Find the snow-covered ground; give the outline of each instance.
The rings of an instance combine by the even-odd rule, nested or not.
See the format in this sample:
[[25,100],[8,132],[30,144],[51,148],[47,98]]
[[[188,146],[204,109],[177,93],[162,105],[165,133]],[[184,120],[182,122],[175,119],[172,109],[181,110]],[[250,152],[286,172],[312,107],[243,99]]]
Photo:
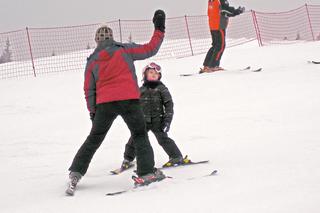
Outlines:
[[[148,190],[120,195],[115,197],[106,197],[105,193],[128,188],[133,184],[130,178],[132,171],[118,176],[110,176],[108,172],[120,165],[125,144],[129,136],[129,132],[121,118],[117,119],[101,147],[97,152],[86,175],[82,180],[74,197],[66,197],[64,193],[67,181],[67,170],[75,153],[89,132],[90,122],[83,95],[83,76],[82,72],[42,76],[37,78],[1,80],[0,85],[0,160],[1,164],[0,177],[0,212],[40,213],[45,212],[134,212],[162,213],[175,212],[192,213],[196,212],[235,213],[302,213],[319,213],[320,181],[320,66],[306,63],[307,60],[320,60],[320,42],[259,48],[253,43],[226,50],[222,63],[224,67],[232,69],[250,66],[264,68],[263,72],[235,71],[215,73],[211,75],[192,77],[179,77],[180,73],[197,72],[205,55],[181,59],[159,61],[163,68],[163,81],[170,89],[175,102],[175,115],[170,135],[192,160],[210,160],[210,164],[166,170],[166,174],[174,177],[174,179],[151,185]],[[154,148],[157,166],[162,165],[168,158],[150,133],[150,138]],[[189,180],[185,179],[206,174],[214,169],[220,170],[218,176]],[[136,63],[139,77],[141,68],[145,65],[146,61]]]

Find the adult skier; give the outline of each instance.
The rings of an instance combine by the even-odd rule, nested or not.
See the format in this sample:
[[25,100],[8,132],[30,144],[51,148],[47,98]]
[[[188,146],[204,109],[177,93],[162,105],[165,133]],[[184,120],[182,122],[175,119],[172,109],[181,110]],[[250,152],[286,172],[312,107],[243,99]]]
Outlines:
[[91,131],[89,135],[74,157],[72,164],[69,169],[69,174],[70,182],[66,194],[73,195],[78,182],[86,173],[92,157],[103,141],[114,120],[119,115],[123,118],[128,127],[135,142],[134,144],[137,157],[137,172],[139,179],[139,183],[142,185],[162,180],[166,177],[161,171],[154,168],[154,154],[148,138],[143,112],[139,103],[140,94],[135,71],[134,60],[142,60],[154,56],[158,51],[164,39],[165,27],[165,13],[161,10],[157,10],[154,15],[153,20],[155,30],[149,43],[142,45],[132,43],[128,44],[119,43],[114,41],[112,29],[104,25],[96,30],[95,40],[98,45],[88,59],[85,72],[84,90],[88,109],[93,123]]
[[208,72],[212,72],[222,70],[224,69],[220,67],[220,61],[225,49],[226,31],[228,24],[229,17],[233,17],[241,14],[245,11],[245,7],[240,7],[236,9],[230,6],[227,0],[208,0],[208,11],[209,25],[212,38],[212,46],[209,50],[207,54],[203,64],[204,68],[201,68],[200,73]]

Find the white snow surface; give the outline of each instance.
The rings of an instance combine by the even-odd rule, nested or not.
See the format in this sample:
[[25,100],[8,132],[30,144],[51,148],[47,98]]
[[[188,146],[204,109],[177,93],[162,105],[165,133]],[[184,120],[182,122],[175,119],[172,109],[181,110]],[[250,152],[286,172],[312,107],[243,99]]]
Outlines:
[[[83,71],[56,74],[33,78],[1,80],[0,85],[0,160],[1,164],[0,177],[0,213],[19,212],[28,213],[57,212],[168,213],[172,212],[195,213],[209,212],[213,213],[318,213],[320,205],[320,65],[307,64],[307,60],[320,60],[320,42],[313,42],[279,46],[271,46],[260,48],[254,43],[227,49],[222,61],[222,66],[229,69],[242,68],[250,65],[254,67],[263,67],[263,71],[258,73],[247,71],[225,71],[204,76],[188,77],[180,77],[179,74],[197,72],[205,56],[203,55],[181,59],[158,61],[163,66],[163,81],[171,91],[175,104],[175,114],[170,133],[184,154],[188,154],[192,160],[210,160],[209,164],[166,170],[165,174],[175,177],[137,192],[132,192],[114,197],[106,197],[106,193],[129,188],[134,184],[131,179],[132,171],[116,176],[110,176],[109,171],[118,167],[121,163],[125,144],[129,136],[129,132],[120,116],[115,122],[102,145],[93,158],[87,174],[81,181],[74,197],[64,196],[68,177],[68,169],[76,152],[84,141],[91,127],[83,92]],[[168,160],[166,154],[157,143],[151,132],[150,138],[155,154],[156,166],[160,166]],[[210,173],[214,168],[219,171],[217,176],[187,180],[188,178],[197,177]],[[148,61],[140,61],[136,63],[138,77],[141,79],[141,69]]]

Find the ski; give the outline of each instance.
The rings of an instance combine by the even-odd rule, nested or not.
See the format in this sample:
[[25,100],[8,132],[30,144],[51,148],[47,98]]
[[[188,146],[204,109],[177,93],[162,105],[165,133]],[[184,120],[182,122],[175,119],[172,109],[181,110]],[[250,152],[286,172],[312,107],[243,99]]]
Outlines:
[[[163,170],[176,168],[181,167],[189,166],[193,165],[204,164],[209,163],[209,160],[197,161],[193,162],[195,161],[190,161],[190,160],[187,162],[185,162],[181,164],[175,164],[171,166],[163,166],[160,168],[157,169]],[[184,159],[184,160],[187,159],[188,156],[187,155]],[[133,171],[136,173],[136,170]]]
[[247,71],[258,72],[262,71],[262,68],[258,68],[252,69],[251,66],[246,67],[241,69],[229,69],[221,70],[213,72],[207,73],[192,73],[180,74],[181,77],[195,76],[199,75],[203,76],[205,75],[209,75],[213,73],[225,71],[237,72],[238,71]]
[[134,164],[130,164],[129,167],[125,168],[121,168],[123,167],[110,171],[111,176],[112,175],[118,175],[125,171],[126,171],[134,167],[135,165]]
[[171,166],[164,166],[161,168],[160,168],[161,170],[173,168],[188,166],[192,165],[203,164],[209,163],[209,160],[206,160],[202,161],[197,161],[195,162],[191,161],[187,163],[180,164],[176,164]]
[[250,70],[251,68],[249,65],[248,67],[241,69],[235,69],[233,70],[229,69],[221,70],[213,72],[207,73],[198,73],[200,72],[195,73],[191,73],[187,74],[188,73],[184,74],[180,74],[181,77],[196,76],[200,75],[202,76],[210,74],[217,72],[228,71],[241,71]]
[[252,72],[258,72],[262,71],[262,68],[259,68],[255,69],[251,69]]
[[[151,184],[147,184],[149,185],[140,185],[142,186],[136,185],[128,189],[114,192],[107,193],[106,196],[113,196],[123,194],[125,193],[137,191],[139,189],[145,188]],[[137,177],[136,176],[132,176],[132,178],[134,181]],[[167,176],[165,177],[167,178],[171,178],[173,177]]]
[[189,180],[193,180],[199,178],[203,178],[213,176],[217,174],[218,172],[218,170],[214,170],[209,174],[208,174],[198,177],[193,177],[186,179]]
[[308,63],[313,64],[320,64],[320,61],[308,61]]
[[[106,196],[114,196],[119,195],[130,192],[134,192],[138,190],[139,189],[145,188],[150,185],[146,185],[142,186],[135,186],[129,189],[118,191],[107,193]],[[185,179],[188,180],[194,180],[199,178],[203,178],[207,177],[214,176],[218,173],[218,170],[214,170],[208,174],[196,177],[192,177]],[[173,177],[167,176],[167,179],[174,179]],[[134,179],[134,176],[133,177]]]
[[[187,166],[200,164],[204,164],[209,163],[209,160],[197,161],[190,161],[190,160],[187,162],[185,162],[181,164],[175,164],[171,166],[162,166],[161,168],[157,168],[161,170],[167,169],[181,167]],[[120,168],[110,171],[110,174],[113,175],[117,175],[121,174],[121,173],[126,171],[135,166],[133,165],[129,165],[131,166],[125,169],[124,168]],[[188,156],[187,155],[184,159],[184,160],[187,159]],[[135,173],[138,171],[134,170]]]
[[126,190],[119,191],[107,193],[106,196],[114,196],[130,192],[134,192],[138,190],[139,189],[146,188],[147,186],[135,186],[131,188]]

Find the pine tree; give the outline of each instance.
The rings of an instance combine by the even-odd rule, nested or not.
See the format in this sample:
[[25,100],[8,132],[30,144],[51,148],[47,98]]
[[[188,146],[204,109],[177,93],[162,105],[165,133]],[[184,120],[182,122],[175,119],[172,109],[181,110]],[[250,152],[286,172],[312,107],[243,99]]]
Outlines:
[[12,53],[10,49],[11,44],[10,43],[9,38],[7,38],[5,48],[3,51],[2,55],[0,57],[0,64],[3,63],[11,62],[12,60]]

